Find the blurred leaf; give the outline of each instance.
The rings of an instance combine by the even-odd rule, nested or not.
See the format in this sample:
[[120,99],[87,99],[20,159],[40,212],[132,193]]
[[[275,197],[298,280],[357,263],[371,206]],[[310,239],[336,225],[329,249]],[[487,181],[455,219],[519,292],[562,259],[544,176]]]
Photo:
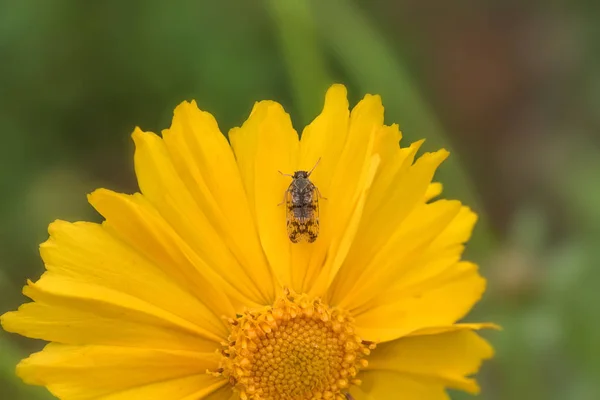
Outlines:
[[540,206],[537,203],[536,205],[522,206],[515,214],[511,222],[507,236],[510,245],[518,246],[521,251],[525,251],[531,253],[536,253],[542,250],[546,244],[546,237],[548,230],[547,222]]
[[579,143],[573,151],[573,155],[569,167],[560,172],[559,179],[557,185],[568,203],[569,210],[584,231],[591,232],[600,233],[600,185],[595,184],[600,176],[600,161],[598,148],[587,140]]
[[280,43],[280,48],[288,70],[292,88],[301,120],[299,126],[303,126],[315,117],[319,110],[319,102],[314,100],[321,98],[327,88],[332,82],[327,71],[325,62],[317,39],[315,22],[310,13],[310,5],[304,0],[265,0],[278,33],[276,36]]
[[558,306],[563,307],[562,300],[569,297],[573,292],[578,290],[579,285],[585,277],[586,271],[589,265],[589,250],[581,240],[571,238],[550,251],[544,250],[547,254],[545,256],[546,261],[545,266],[546,279],[544,283],[545,296],[544,300]]

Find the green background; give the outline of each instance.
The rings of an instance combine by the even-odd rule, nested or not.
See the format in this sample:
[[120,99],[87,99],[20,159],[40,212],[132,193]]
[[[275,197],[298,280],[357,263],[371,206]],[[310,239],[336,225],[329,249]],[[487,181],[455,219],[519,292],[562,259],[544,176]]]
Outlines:
[[[399,122],[407,142],[426,137],[426,149],[451,148],[453,156],[443,166],[438,178],[444,182],[446,195],[461,199],[478,210],[482,217],[469,250],[469,257],[479,262],[490,285],[485,297],[470,318],[496,321],[505,331],[486,334],[497,349],[497,356],[481,370],[482,399],[600,400],[600,149],[600,28],[597,2],[589,1],[370,1],[314,0],[136,1],[0,0],[0,313],[14,309],[26,299],[19,293],[27,278],[37,279],[43,269],[36,246],[47,238],[47,224],[57,218],[69,220],[98,220],[84,195],[99,186],[126,192],[135,191],[130,134],[135,124],[154,132],[168,126],[174,106],[184,99],[196,99],[200,107],[214,113],[224,131],[243,122],[255,100],[278,99],[292,115],[297,130],[314,117],[322,105],[324,91],[333,81],[347,84],[353,102],[366,93],[381,93],[386,109],[386,123]],[[49,400],[44,389],[27,387],[14,376],[14,366],[21,357],[40,348],[43,344],[0,332],[0,400]],[[470,397],[452,392],[453,400]]]

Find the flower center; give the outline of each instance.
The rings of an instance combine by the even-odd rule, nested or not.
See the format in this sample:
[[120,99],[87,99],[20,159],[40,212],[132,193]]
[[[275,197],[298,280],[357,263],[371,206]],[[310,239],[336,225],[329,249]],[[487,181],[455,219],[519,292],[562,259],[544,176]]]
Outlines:
[[368,366],[365,357],[375,347],[374,343],[362,341],[354,332],[352,318],[341,310],[329,308],[317,299],[311,300],[305,295],[298,296],[286,291],[283,297],[279,298],[274,305],[258,311],[249,311],[231,320],[231,332],[228,343],[224,343],[222,364],[218,374],[228,377],[230,382],[239,392],[242,400],[311,399],[322,399],[347,398],[342,394],[352,384],[360,384],[356,377],[359,369]]

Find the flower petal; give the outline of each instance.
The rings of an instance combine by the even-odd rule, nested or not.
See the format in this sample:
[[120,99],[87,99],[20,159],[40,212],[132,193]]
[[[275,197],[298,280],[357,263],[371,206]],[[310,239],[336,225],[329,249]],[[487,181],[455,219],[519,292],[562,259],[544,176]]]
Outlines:
[[444,200],[415,209],[411,215],[406,220],[369,259],[361,261],[362,255],[355,254],[355,258],[349,258],[349,262],[345,266],[345,270],[341,271],[333,291],[333,298],[332,303],[351,310],[358,308],[384,292],[391,289],[395,283],[400,281],[404,273],[412,267],[422,254],[452,221],[460,209],[460,203],[455,201],[448,201]]
[[479,392],[479,388],[475,380],[466,377],[479,370],[482,361],[493,357],[493,349],[486,341],[470,330],[460,329],[460,330],[428,335],[407,337],[379,345],[372,353],[369,358],[369,370],[394,371],[418,379],[475,394]]
[[262,249],[254,219],[249,206],[233,151],[227,140],[221,132],[213,116],[206,112],[199,110],[195,102],[184,102],[175,109],[171,127],[161,133],[176,171],[218,234],[242,265],[249,266],[248,272],[254,282],[261,282],[264,294],[271,299],[274,295],[274,286],[269,284],[272,280],[271,271]]
[[[206,400],[240,400],[240,397],[238,393],[233,391],[231,385],[227,385],[201,399]],[[195,400],[194,398],[189,400]]]
[[[459,212],[449,206],[436,213],[422,213],[427,219],[423,221],[415,217],[410,220],[406,220],[419,202],[423,201],[425,192],[437,167],[447,157],[447,151],[424,154],[413,166],[401,168],[399,172],[400,177],[395,179],[397,187],[388,198],[379,197],[381,202],[376,212],[371,199],[377,192],[370,192],[365,207],[365,212],[352,247],[330,290],[329,297],[332,304],[353,308],[362,303],[368,301],[369,297],[381,292],[381,283],[387,284],[391,283],[389,274],[394,272],[396,268],[390,261],[409,256],[413,252],[429,243],[444,230],[453,217],[452,212]],[[364,296],[354,289],[358,283]],[[378,185],[376,180],[372,185]],[[427,210],[434,210],[434,206]],[[405,156],[410,157],[410,153]]]
[[359,386],[352,386],[350,392],[355,400],[394,400],[398,399],[407,400],[451,400],[442,384],[418,380],[408,375],[396,373],[391,371],[366,371],[358,375],[363,383]]
[[291,123],[290,117],[277,102],[263,101],[255,104],[247,121],[239,128],[232,129],[229,135],[251,208],[256,218],[262,246],[269,262],[278,279],[280,285],[291,285],[291,243],[287,235],[285,219],[286,208],[281,205],[285,192],[291,181],[289,177],[282,176],[278,171],[291,174],[298,169],[299,143],[298,136]]
[[326,247],[319,246],[311,256],[308,269],[309,273],[304,283],[310,294],[319,296],[323,295],[346,258],[351,244],[354,240],[366,200],[366,193],[370,187],[380,162],[380,157],[373,153],[375,142],[375,137],[373,133],[380,129],[383,124],[383,107],[379,96],[366,95],[351,111],[347,138],[335,170],[331,178],[329,193],[323,193],[327,198],[327,207],[322,218],[322,232],[318,240],[323,242]]
[[381,126],[374,134],[375,139],[374,148],[374,152],[380,156],[381,164],[374,178],[372,186],[370,190],[366,209],[365,210],[365,217],[370,218],[373,213],[377,211],[381,204],[395,188],[394,182],[401,170],[406,171],[412,164],[416,153],[423,141],[413,143],[409,148],[400,148],[399,145],[402,135],[397,124],[390,126]]
[[496,324],[492,323],[458,323],[456,324],[424,328],[413,332],[409,336],[417,336],[432,335],[450,332],[469,330],[473,331],[475,330],[488,329],[501,330],[501,327]]
[[463,205],[454,219],[448,226],[435,240],[430,247],[429,251],[432,252],[440,251],[446,248],[460,244],[466,243],[470,238],[473,230],[478,218],[477,215],[468,207],[464,206]]
[[226,325],[221,318],[188,292],[184,290],[161,269],[147,259],[113,236],[101,226],[93,223],[70,223],[58,221],[49,226],[50,239],[40,246],[41,255],[45,263],[47,271],[37,283],[30,286],[37,290],[32,293],[45,292],[60,296],[91,300],[98,299],[105,303],[153,315],[199,332],[214,340],[227,335]]
[[94,399],[111,400],[162,400],[166,398],[177,400],[198,399],[226,384],[225,380],[216,378],[205,373],[206,369],[217,368],[219,356],[214,353],[202,353],[186,351],[127,348],[104,346],[73,346],[52,343],[46,346],[44,350],[31,356],[20,363],[17,368],[17,374],[28,384],[45,386],[55,395],[64,400],[90,400]]
[[252,300],[239,291],[228,281],[206,264],[173,229],[162,217],[143,195],[139,194],[129,195],[120,194],[104,189],[99,189],[88,196],[89,201],[100,214],[107,218],[103,225],[106,230],[126,243],[158,267],[165,271],[177,284],[195,296],[219,317],[223,315],[231,315],[242,305],[253,305]]
[[450,214],[455,214],[455,216],[442,232],[438,234],[426,249],[422,249],[417,256],[410,260],[404,259],[402,263],[403,268],[399,269],[402,276],[391,287],[391,291],[405,290],[409,287],[413,287],[421,283],[428,282],[454,266],[460,259],[464,249],[463,245],[469,238],[477,217],[468,207],[460,206],[456,214],[450,207],[457,207],[457,202],[439,201],[434,204],[424,205],[415,210],[409,218],[413,220],[415,224],[427,222],[427,216],[431,216],[447,210]]
[[136,145],[135,160],[135,167],[139,185],[143,194],[175,231],[197,254],[212,269],[219,274],[241,293],[256,302],[265,303],[272,300],[273,294],[272,286],[254,279],[252,268],[248,268],[236,256],[223,240],[207,215],[206,210],[202,210],[196,200],[178,174],[163,140],[159,136],[136,129],[132,135]]
[[380,265],[383,272],[387,271],[385,265],[391,265],[392,275],[375,276],[376,281],[381,285],[374,297],[353,308],[361,334],[375,340],[385,341],[394,339],[424,327],[451,324],[463,317],[480,298],[485,288],[485,280],[478,274],[476,265],[460,261],[463,250],[463,244],[469,237],[477,216],[466,207],[456,208],[457,202],[437,201],[430,204],[421,204],[407,219],[407,226],[420,225],[431,233],[437,231],[426,222],[439,220],[436,214],[448,221],[444,215],[455,215],[451,222],[432,240],[428,239],[429,245],[412,254],[406,252],[414,242],[417,231],[408,230],[406,236],[399,236],[398,251],[391,251],[383,260],[390,264]]
[[356,316],[357,332],[363,337],[376,341],[389,341],[423,328],[452,324],[464,316],[480,298],[485,288],[485,280],[478,274],[476,265],[468,262],[460,262],[449,268],[443,273],[414,287],[408,287],[403,290],[399,287],[384,294],[377,300],[372,302],[373,307],[365,310]]
[[[385,239],[385,235],[380,230],[392,232],[397,228],[412,209],[422,199],[419,195],[429,183],[438,166],[448,156],[444,150],[433,153],[427,153],[414,162],[417,153],[424,142],[423,140],[412,143],[409,147],[401,148],[397,144],[400,134],[396,126],[388,127],[384,126],[377,132],[378,150],[382,159],[380,168],[374,179],[365,208],[365,217],[361,225],[361,229],[375,230]],[[371,245],[374,243],[366,243],[363,245]],[[389,146],[393,146],[390,151]]]
[[317,160],[321,160],[311,175],[311,179],[319,188],[325,197],[327,197],[332,180],[347,140],[350,114],[346,88],[340,84],[332,86],[327,92],[322,112],[303,130],[300,145],[300,165],[308,170],[313,167]]
[[206,337],[184,322],[157,314],[152,308],[133,309],[129,304],[116,304],[92,297],[76,297],[47,292],[48,275],[42,278],[45,290],[32,283],[24,289],[24,293],[35,301],[21,306],[17,311],[4,314],[1,318],[2,326],[6,331],[37,339],[76,345],[93,344],[129,347],[144,347],[162,349],[193,349],[206,352],[213,351],[218,345],[217,340],[210,334]]
[[181,378],[153,383],[142,387],[137,387],[103,397],[97,400],[161,400],[166,399],[183,400],[218,399],[230,399],[227,397],[217,396],[215,392],[224,387],[231,392],[227,381],[217,379],[210,375],[204,374],[199,374]]
[[425,197],[425,201],[428,201],[438,196],[442,193],[443,189],[443,185],[441,183],[437,182],[432,182],[429,186],[426,192]]
[[320,160],[310,178],[324,198],[319,200],[321,232],[319,237],[314,243],[297,245],[292,248],[292,288],[300,293],[306,292],[310,289],[311,278],[314,279],[321,267],[320,263],[310,260],[323,260],[328,248],[329,242],[323,239],[326,234],[328,228],[323,218],[329,214],[330,202],[330,188],[333,176],[336,169],[347,139],[350,114],[346,88],[340,84],[332,86],[327,92],[322,112],[303,130],[300,145],[300,166],[308,170],[314,167],[317,161]]

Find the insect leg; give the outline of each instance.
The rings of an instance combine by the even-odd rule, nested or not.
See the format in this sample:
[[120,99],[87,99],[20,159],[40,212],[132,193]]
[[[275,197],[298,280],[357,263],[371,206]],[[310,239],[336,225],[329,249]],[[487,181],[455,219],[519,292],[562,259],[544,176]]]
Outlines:
[[287,192],[288,191],[284,192],[284,194],[282,202],[277,205],[278,206],[280,206],[286,203],[286,198]]
[[329,200],[326,197],[322,196],[322,195],[319,189],[315,186],[314,188],[317,194],[320,199]]

